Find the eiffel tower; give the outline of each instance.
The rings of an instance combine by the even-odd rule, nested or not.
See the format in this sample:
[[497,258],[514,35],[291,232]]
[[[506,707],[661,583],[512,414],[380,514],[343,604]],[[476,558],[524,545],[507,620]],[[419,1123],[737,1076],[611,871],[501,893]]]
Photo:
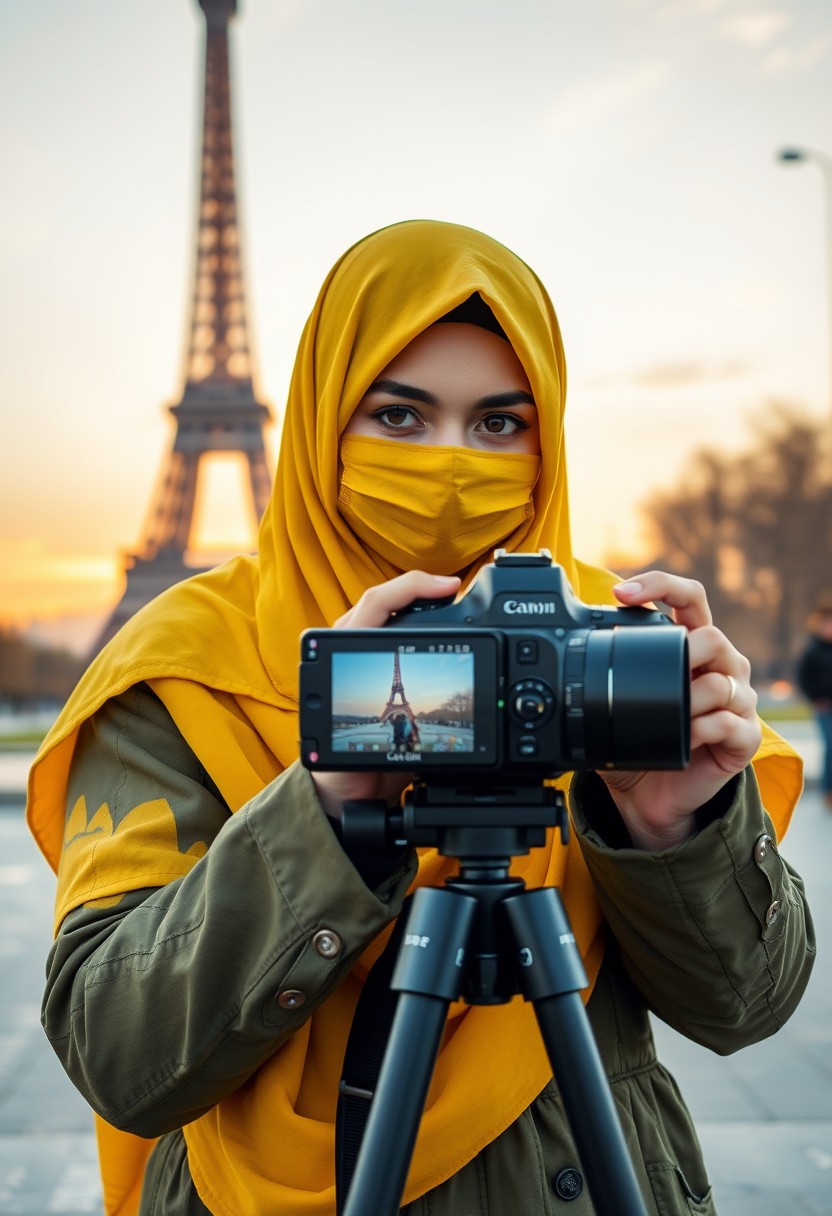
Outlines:
[[[404,691],[400,669],[399,653],[394,655],[394,667],[392,687],[387,703],[379,718],[380,723],[384,725],[399,715],[405,716],[410,722],[412,730],[411,739],[413,745],[418,745],[419,739],[418,725],[412,709],[408,702]],[[401,700],[396,700],[397,695]]]
[[176,421],[175,437],[150,506],[138,551],[125,555],[126,586],[93,649],[93,656],[141,606],[175,583],[211,566],[191,566],[185,562],[192,528],[200,460],[208,453],[237,452],[245,457],[253,506],[258,521],[265,510],[272,485],[264,445],[264,427],[272,421],[271,410],[255,396],[245,302],[233,159],[228,26],[237,9],[236,0],[198,0],[206,21],[201,177],[194,283],[182,398],[168,409]]
[[[392,687],[386,706],[379,717],[379,721],[384,725],[394,714],[403,712],[414,721],[413,712],[406,698],[401,677],[399,653],[394,655],[394,667]],[[397,695],[401,699],[396,701]]]

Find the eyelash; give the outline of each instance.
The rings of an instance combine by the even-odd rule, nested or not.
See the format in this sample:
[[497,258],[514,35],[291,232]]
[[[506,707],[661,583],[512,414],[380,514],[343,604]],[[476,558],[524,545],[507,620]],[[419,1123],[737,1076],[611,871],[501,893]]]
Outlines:
[[[408,414],[422,424],[422,419],[415,409],[409,406],[399,405],[387,405],[372,412],[371,417],[381,426],[392,431],[402,432],[409,429],[414,423],[407,423],[396,426],[386,421],[384,415],[395,412]],[[529,429],[528,424],[520,418],[510,413],[494,412],[483,415],[479,422],[483,423],[496,418],[504,420],[513,424],[514,430],[505,433],[484,431],[484,433],[498,439],[511,437],[521,434]]]

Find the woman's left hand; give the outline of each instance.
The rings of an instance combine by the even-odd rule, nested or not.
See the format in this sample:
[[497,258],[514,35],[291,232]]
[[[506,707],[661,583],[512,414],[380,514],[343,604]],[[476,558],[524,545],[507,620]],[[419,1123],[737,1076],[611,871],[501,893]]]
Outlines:
[[652,570],[616,586],[613,591],[624,606],[640,606],[659,601],[672,607],[675,623],[688,627],[691,673],[691,760],[686,770],[641,772],[611,771],[598,773],[607,785],[636,847],[657,851],[674,846],[694,834],[695,812],[749,763],[760,745],[761,729],[756,714],[757,696],[750,684],[750,663],[713,624],[705,589],[695,581]]

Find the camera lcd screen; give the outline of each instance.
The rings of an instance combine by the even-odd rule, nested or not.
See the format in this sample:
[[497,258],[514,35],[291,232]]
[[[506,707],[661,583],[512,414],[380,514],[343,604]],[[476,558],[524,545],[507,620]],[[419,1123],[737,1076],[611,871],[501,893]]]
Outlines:
[[496,644],[492,638],[410,635],[405,639],[387,630],[375,632],[320,631],[313,637],[305,636],[302,668],[301,722],[305,760],[313,767],[405,767],[486,766],[494,763],[497,737]]
[[459,644],[459,653],[419,652],[407,646],[388,654],[362,652],[332,655],[332,717],[331,746],[333,751],[392,753],[387,759],[409,753],[474,753],[474,660],[469,645]]

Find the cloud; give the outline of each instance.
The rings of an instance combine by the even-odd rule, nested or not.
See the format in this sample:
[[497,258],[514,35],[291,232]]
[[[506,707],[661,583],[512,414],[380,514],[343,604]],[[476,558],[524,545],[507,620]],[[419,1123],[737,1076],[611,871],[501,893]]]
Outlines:
[[829,56],[832,51],[832,31],[827,31],[797,47],[782,46],[771,50],[766,56],[763,62],[763,70],[770,76],[783,76],[800,74],[808,70]]
[[741,361],[734,360],[715,365],[692,361],[686,361],[649,367],[633,374],[631,378],[632,383],[640,387],[657,388],[683,388],[728,379],[738,378],[748,373],[750,367]]
[[728,40],[736,41],[748,47],[755,48],[766,46],[792,23],[788,13],[772,10],[740,13],[721,21],[718,26],[718,33]]
[[644,0],[648,7],[654,6],[656,16],[661,20],[689,20],[701,17],[711,17],[736,6],[736,0]]
[[264,9],[263,19],[267,33],[271,35],[285,33],[299,25],[314,8],[313,0],[272,0]]
[[786,7],[764,8],[746,0],[670,0],[657,10],[657,16],[663,19],[699,21],[718,39],[735,44],[754,55],[763,73],[769,76],[794,76],[808,71],[832,54],[832,30],[826,29],[800,42],[793,15]]
[[544,117],[544,125],[551,133],[566,134],[599,124],[611,117],[620,115],[621,111],[661,92],[666,84],[669,75],[667,66],[657,63],[653,63],[607,77],[595,77],[561,93],[555,100]]
[[731,360],[713,365],[692,360],[650,366],[622,376],[591,380],[585,383],[596,389],[619,387],[623,383],[646,389],[677,390],[741,377],[749,373],[750,366],[739,360]]

